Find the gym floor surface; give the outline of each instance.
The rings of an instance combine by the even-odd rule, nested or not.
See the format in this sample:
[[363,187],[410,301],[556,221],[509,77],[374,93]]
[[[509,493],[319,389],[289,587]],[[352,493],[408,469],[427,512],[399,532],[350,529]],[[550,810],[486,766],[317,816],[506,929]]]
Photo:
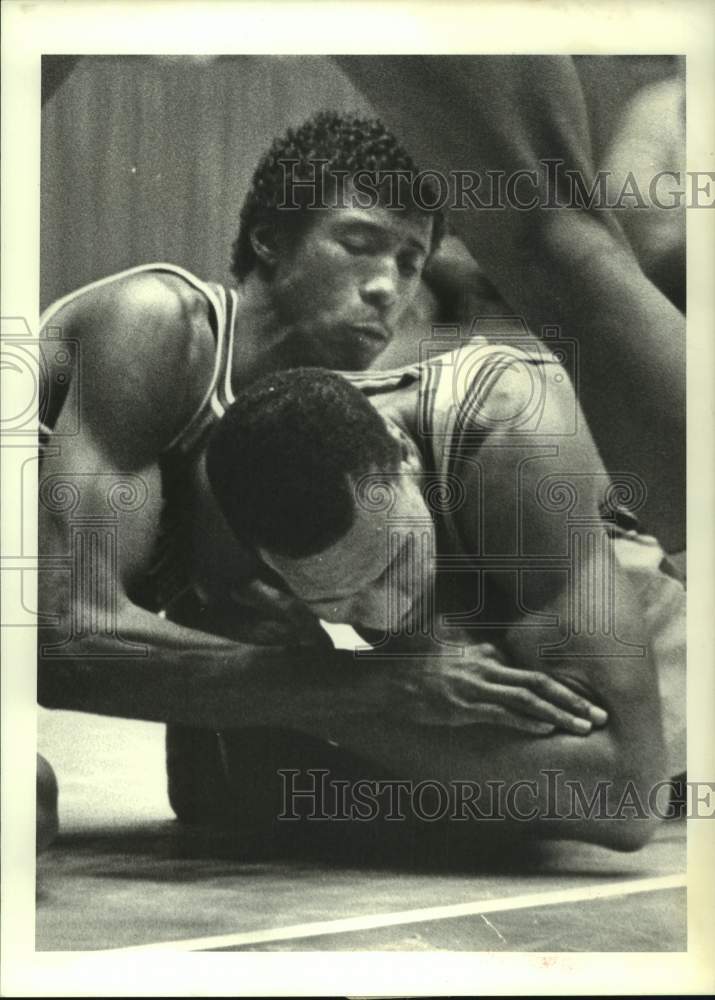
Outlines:
[[40,712],[38,750],[53,764],[60,786],[61,836],[37,861],[36,950],[42,952],[90,950],[303,951],[677,952],[686,950],[685,822],[664,822],[653,842],[637,853],[624,854],[569,841],[540,844],[501,856],[432,859],[431,864],[313,857],[246,859],[228,834],[183,827],[175,821],[166,797],[163,726],[66,712]]

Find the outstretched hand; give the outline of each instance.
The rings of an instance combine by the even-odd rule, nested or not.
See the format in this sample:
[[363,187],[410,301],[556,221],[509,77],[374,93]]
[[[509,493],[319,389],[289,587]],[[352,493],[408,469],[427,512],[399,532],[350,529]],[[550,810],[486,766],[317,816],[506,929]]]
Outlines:
[[[446,647],[414,648],[416,656],[403,649],[398,658],[382,657],[379,651],[347,664],[349,654],[341,653],[342,667],[355,675],[362,674],[356,697],[365,697],[365,708],[424,725],[461,726],[484,724],[502,727],[536,735],[547,735],[559,730],[583,736],[607,721],[606,712],[563,683],[543,672],[522,669],[509,665],[501,651],[491,643],[469,643],[464,646],[462,655],[443,655]],[[260,579],[255,579],[231,595],[235,613],[242,617],[244,634],[250,623],[252,641],[264,644],[321,649],[332,649],[332,642],[308,607],[293,596]]]
[[428,725],[461,726],[483,724],[505,727],[528,733],[546,735],[558,730],[580,735],[587,735],[594,726],[603,726],[607,721],[607,712],[545,673],[513,667],[506,663],[500,651],[488,642],[467,647],[461,657],[433,655],[395,660],[384,659],[381,668],[372,672],[371,682],[383,690],[385,710],[413,722]]

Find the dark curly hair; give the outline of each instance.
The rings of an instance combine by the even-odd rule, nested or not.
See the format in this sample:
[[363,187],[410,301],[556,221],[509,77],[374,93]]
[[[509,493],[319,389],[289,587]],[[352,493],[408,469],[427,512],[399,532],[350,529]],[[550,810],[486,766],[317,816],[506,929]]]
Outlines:
[[[368,171],[384,176],[386,172],[403,171],[414,177],[419,172],[412,158],[378,119],[366,119],[325,110],[317,113],[297,128],[291,128],[282,136],[275,139],[254,173],[251,187],[242,205],[238,235],[233,244],[231,272],[241,282],[256,266],[256,258],[250,238],[253,228],[261,222],[298,230],[306,225],[306,185],[290,187],[290,179],[315,181],[316,203],[330,203],[330,194],[326,189],[330,179],[342,174],[349,179],[359,171]],[[437,202],[439,193],[434,182],[427,176],[421,186],[423,205],[407,204],[406,208],[427,213],[433,218],[432,249],[437,247],[443,235],[445,222],[441,212],[423,207]],[[279,209],[279,205],[292,204],[300,206],[298,210]],[[287,183],[287,163],[292,165]],[[312,193],[308,203],[314,203]]]
[[250,547],[260,547],[296,558],[322,551],[346,534],[353,523],[355,512],[352,483],[374,468],[387,471],[398,469],[401,449],[372,405],[358,388],[338,374],[319,368],[300,368],[268,374],[245,387],[212,432],[207,448],[206,467],[212,490],[233,533]]

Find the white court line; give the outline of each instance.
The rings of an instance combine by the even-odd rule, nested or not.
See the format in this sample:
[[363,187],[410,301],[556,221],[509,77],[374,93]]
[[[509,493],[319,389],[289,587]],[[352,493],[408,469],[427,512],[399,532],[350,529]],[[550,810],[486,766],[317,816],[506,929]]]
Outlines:
[[220,935],[107,950],[113,952],[191,951],[208,950],[336,934],[461,917],[574,902],[588,901],[654,891],[685,887],[687,876],[683,873],[669,876],[645,878],[538,893],[532,893],[497,899],[486,899],[463,903],[291,925],[277,928]]

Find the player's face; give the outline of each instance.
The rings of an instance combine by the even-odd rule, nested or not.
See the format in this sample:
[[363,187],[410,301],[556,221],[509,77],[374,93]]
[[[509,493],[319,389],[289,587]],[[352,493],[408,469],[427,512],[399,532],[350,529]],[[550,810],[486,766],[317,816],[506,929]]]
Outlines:
[[284,343],[289,364],[316,365],[346,370],[367,368],[392,340],[398,321],[415,296],[430,247],[433,220],[427,215],[376,207],[366,209],[347,207],[330,209],[312,213],[309,225],[291,246],[281,248],[272,278],[272,290],[281,328],[287,331]]
[[308,606],[317,617],[329,622],[398,633],[415,622],[423,599],[432,585],[432,556],[434,544],[434,527],[417,479],[408,474],[389,479],[393,498],[389,510],[364,509],[379,505],[379,493],[365,494],[364,504],[356,503],[355,521],[346,535],[321,553],[301,558],[293,558],[266,552],[261,553],[266,562],[281,575],[291,592]]

